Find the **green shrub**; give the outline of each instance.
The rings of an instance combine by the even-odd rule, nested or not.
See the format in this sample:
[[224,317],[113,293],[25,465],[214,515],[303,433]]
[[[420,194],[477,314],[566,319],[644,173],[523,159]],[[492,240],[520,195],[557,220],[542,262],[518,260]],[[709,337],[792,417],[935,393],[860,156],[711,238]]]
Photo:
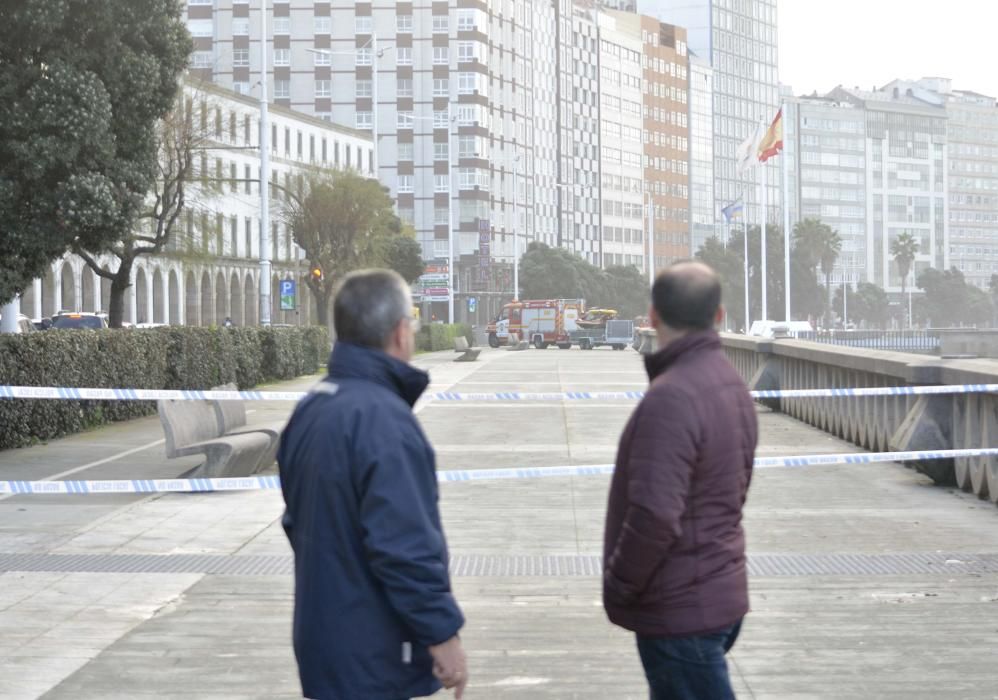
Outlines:
[[[0,335],[0,385],[161,389],[203,389],[234,381],[243,390],[267,381],[285,379],[315,372],[328,358],[328,332],[322,327],[288,328],[203,328],[169,327],[152,329],[87,332],[70,330],[16,335]],[[155,413],[155,402],[135,401],[93,401],[0,399],[0,449],[23,446],[105,424]]]
[[473,338],[471,327],[465,324],[430,324],[422,327],[417,337],[417,349],[428,352],[435,351],[449,350],[453,349],[454,338],[464,336],[471,345]]

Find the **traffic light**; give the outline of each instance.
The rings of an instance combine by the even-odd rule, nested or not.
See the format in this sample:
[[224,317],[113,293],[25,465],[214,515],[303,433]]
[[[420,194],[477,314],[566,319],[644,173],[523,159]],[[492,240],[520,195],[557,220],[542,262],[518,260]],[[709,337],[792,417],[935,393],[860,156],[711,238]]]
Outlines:
[[323,279],[323,272],[321,267],[317,265],[312,265],[310,272],[313,282],[321,282]]

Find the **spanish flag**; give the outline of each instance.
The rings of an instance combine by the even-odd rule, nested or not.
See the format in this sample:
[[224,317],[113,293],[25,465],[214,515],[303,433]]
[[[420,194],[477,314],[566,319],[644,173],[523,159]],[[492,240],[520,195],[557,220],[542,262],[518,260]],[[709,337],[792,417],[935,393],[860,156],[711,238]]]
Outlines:
[[782,109],[780,109],[767,131],[760,142],[758,150],[758,158],[760,162],[765,162],[770,158],[780,153],[783,149],[783,140]]

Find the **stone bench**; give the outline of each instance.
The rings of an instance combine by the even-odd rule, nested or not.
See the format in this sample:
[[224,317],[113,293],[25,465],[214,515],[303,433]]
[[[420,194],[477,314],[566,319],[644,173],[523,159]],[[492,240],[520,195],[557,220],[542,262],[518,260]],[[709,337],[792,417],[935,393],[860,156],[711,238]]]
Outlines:
[[460,336],[454,339],[454,351],[462,354],[453,361],[457,362],[471,362],[476,361],[481,351],[479,348],[471,348],[466,337]]
[[[215,412],[219,435],[227,436],[258,433],[264,433],[270,440],[270,445],[266,453],[262,456],[258,469],[266,468],[275,462],[280,439],[280,435],[285,425],[285,421],[278,421],[267,423],[248,424],[245,402],[239,398],[231,400],[210,400]],[[238,387],[232,383],[212,388],[217,391],[238,391]]]
[[271,439],[266,433],[260,432],[226,435],[220,434],[215,408],[210,401],[196,400],[158,400],[157,405],[159,417],[164,430],[166,454],[169,459],[199,454],[205,455],[205,462],[190,471],[186,476],[200,478],[247,476],[257,472],[265,455],[271,450]]

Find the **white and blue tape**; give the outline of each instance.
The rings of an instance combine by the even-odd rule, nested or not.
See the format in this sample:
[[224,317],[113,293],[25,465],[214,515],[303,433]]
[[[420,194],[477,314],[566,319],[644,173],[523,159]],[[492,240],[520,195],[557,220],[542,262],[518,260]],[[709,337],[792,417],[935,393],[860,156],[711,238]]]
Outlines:
[[[273,490],[281,488],[278,476],[257,476],[240,478],[138,480],[0,481],[0,494],[28,495],[67,494],[73,495],[102,494],[200,493],[209,492]],[[875,453],[848,453],[756,458],[754,466],[758,469],[896,462],[991,456],[998,456],[998,447],[933,451],[910,451]],[[439,482],[459,482],[530,479],[572,476],[592,476],[613,474],[614,464],[470,470],[442,470],[437,473]]]
[[[43,387],[0,385],[0,399],[109,400],[202,400],[297,401],[306,396],[306,392],[296,391],[162,390],[136,389]],[[964,384],[960,385],[882,387],[826,389],[767,390],[750,392],[753,398],[830,398],[935,395],[979,393],[998,393],[998,384]],[[644,396],[644,391],[624,391],[620,392],[500,392],[474,393],[442,392],[426,394],[426,400],[448,402],[496,402],[638,400]]]

